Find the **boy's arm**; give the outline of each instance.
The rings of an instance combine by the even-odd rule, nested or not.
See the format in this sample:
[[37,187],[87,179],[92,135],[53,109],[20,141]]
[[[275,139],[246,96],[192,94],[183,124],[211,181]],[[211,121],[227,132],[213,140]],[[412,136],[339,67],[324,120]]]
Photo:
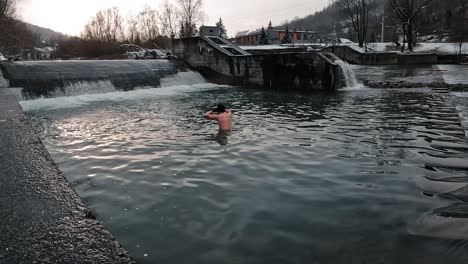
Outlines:
[[208,112],[203,115],[203,117],[208,119],[217,120],[217,115],[214,115],[212,111]]

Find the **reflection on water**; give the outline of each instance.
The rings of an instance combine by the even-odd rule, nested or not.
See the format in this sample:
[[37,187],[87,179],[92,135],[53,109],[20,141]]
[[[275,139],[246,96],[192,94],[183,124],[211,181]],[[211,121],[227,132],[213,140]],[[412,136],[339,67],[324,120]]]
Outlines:
[[[453,99],[449,94],[425,90],[365,90],[308,96],[258,91],[236,88],[214,88],[202,90],[198,89],[157,97],[144,96],[139,100],[126,101],[100,100],[74,109],[36,110],[30,113],[44,133],[45,143],[64,173],[75,185],[77,190],[104,224],[140,263],[450,263],[468,263],[466,209],[453,203],[463,203],[468,183],[468,172],[461,166],[452,168],[448,159],[467,159],[466,140]],[[224,102],[236,112],[233,118],[234,130],[229,134],[217,133],[217,125],[200,117],[204,111],[217,102]]]

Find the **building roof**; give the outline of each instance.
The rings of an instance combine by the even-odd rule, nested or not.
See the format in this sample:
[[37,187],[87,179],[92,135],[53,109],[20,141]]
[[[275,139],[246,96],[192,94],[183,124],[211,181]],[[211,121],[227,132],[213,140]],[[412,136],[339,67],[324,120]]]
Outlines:
[[249,30],[238,32],[235,37],[240,37],[254,35],[259,34],[261,31],[261,29],[256,29],[258,30]]
[[[254,30],[250,30],[238,32],[235,36],[235,38],[249,36],[253,35],[257,35],[261,33],[261,29],[258,29]],[[294,30],[290,30],[290,32],[295,33],[304,33],[313,34],[317,34],[317,32],[313,31]],[[265,29],[266,32],[284,32],[287,30],[283,29]]]

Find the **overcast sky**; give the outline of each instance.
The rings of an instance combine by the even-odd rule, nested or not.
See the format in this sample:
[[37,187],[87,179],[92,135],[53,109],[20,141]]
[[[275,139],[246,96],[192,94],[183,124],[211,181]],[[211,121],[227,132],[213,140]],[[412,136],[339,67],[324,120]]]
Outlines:
[[[331,0],[236,0],[204,0],[204,8],[207,16],[205,22],[206,25],[213,25],[222,16],[230,36],[239,31],[259,28],[267,25],[269,20],[272,20],[273,24],[278,24],[288,19],[305,16],[323,8]],[[118,5],[124,15],[130,12],[138,12],[146,4],[157,8],[163,0],[22,0],[20,15],[25,21],[60,32],[71,35],[79,35],[87,22],[97,11]]]

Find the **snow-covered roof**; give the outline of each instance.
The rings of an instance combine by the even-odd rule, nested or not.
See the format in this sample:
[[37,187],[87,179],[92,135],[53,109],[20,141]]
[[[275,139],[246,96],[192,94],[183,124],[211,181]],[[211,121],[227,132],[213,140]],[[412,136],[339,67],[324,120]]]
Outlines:
[[289,46],[273,45],[272,45],[259,45],[255,46],[241,46],[239,47],[245,50],[272,50],[285,49],[289,49],[293,47]]
[[245,31],[241,31],[237,33],[236,33],[235,37],[236,37],[246,36],[248,34],[249,30]]
[[261,29],[257,29],[255,30],[249,30],[238,32],[235,37],[240,37],[252,35],[259,34],[261,31]]
[[349,44],[355,43],[351,41],[351,40],[343,38],[339,38],[338,40],[340,43]]
[[[252,35],[257,35],[261,33],[261,29],[257,29],[255,30],[250,30],[238,32],[235,36],[236,38],[238,37],[242,37]],[[290,32],[301,33],[315,34],[318,32],[312,31],[308,31],[294,30],[290,29]],[[283,32],[286,30],[284,29],[265,29],[265,31],[272,32]]]

